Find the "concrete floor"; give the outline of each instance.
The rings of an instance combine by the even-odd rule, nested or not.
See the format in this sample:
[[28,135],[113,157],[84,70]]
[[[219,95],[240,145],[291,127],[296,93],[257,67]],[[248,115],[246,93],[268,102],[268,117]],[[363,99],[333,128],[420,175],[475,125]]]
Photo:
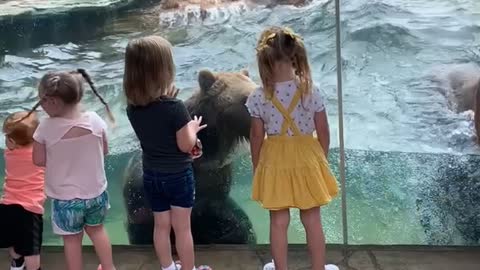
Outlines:
[[[329,246],[327,253],[328,263],[335,263],[343,270],[480,270],[480,249],[417,248],[413,247],[352,247],[345,251],[340,247]],[[196,253],[197,264],[207,264],[216,270],[261,270],[264,263],[268,262],[270,258],[268,247],[261,247],[254,250],[243,246],[216,246],[212,247],[198,247]],[[151,247],[114,247],[114,256],[118,270],[147,270],[160,269]],[[61,248],[46,247],[42,255],[42,270],[65,270],[63,254]],[[292,270],[310,269],[305,246],[294,246],[290,248],[289,261]],[[84,252],[85,269],[95,270],[98,264],[94,252],[90,247],[85,247]],[[8,269],[8,260],[6,255],[1,255],[0,260],[0,269]]]

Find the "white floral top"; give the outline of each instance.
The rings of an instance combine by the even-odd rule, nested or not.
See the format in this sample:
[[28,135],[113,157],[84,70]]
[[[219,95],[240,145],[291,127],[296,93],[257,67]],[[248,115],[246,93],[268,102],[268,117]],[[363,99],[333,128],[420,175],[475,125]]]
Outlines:
[[[265,94],[262,87],[258,87],[248,98],[246,104],[247,109],[252,117],[261,118],[264,123],[266,131],[268,135],[279,135],[283,122],[284,122],[282,114],[276,109],[272,102],[266,99]],[[314,87],[312,95],[302,103],[302,101],[300,101],[290,116],[303,134],[311,134],[315,131],[314,116],[315,112],[325,111],[324,98],[318,87]],[[287,82],[275,83],[275,95],[282,105],[286,108],[288,108],[297,89],[296,81],[285,81]],[[292,137],[293,133],[289,128],[288,135]]]

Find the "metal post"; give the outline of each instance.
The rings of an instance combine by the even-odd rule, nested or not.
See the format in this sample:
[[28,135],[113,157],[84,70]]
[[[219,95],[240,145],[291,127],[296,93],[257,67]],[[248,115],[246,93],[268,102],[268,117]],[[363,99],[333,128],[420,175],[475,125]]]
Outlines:
[[344,136],[343,113],[343,99],[342,76],[342,68],[341,45],[341,31],[340,8],[340,0],[335,0],[336,33],[336,39],[337,79],[338,114],[339,145],[340,151],[339,169],[341,185],[342,207],[342,217],[343,239],[343,243],[346,248],[348,244],[348,230],[347,217],[346,186],[346,182],[345,155]]

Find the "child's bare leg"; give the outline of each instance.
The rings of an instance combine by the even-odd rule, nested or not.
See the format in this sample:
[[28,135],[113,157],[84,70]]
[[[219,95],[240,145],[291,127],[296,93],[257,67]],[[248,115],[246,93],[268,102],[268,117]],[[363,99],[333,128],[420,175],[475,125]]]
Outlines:
[[287,270],[288,266],[287,258],[288,252],[288,237],[287,232],[289,224],[290,218],[290,214],[289,209],[283,209],[285,210],[270,211],[270,234],[271,250],[275,266],[275,270]]
[[187,270],[194,269],[194,254],[193,239],[191,231],[191,212],[192,208],[172,207],[171,214],[172,222],[172,226],[174,230],[175,234],[176,244],[176,248],[180,259],[182,263],[182,269]]
[[319,206],[311,209],[305,210],[301,210],[300,213],[301,220],[306,232],[307,243],[310,255],[312,266],[312,270],[324,270],[325,264],[325,239],[322,226]]
[[[40,269],[40,255],[34,255],[30,256],[24,256],[25,265],[25,269],[28,270],[36,270]],[[9,248],[9,254],[12,259],[17,260],[21,258],[23,256],[21,255],[20,255],[15,252],[14,248]]]
[[167,268],[171,265],[173,261],[171,251],[171,243],[170,238],[171,226],[171,222],[170,211],[164,211],[162,212],[154,212],[154,244],[156,253],[159,260],[162,268]]
[[25,258],[21,255],[16,253],[13,247],[9,248],[9,254],[12,260],[12,266],[19,267],[24,266],[25,264]]
[[66,261],[66,265],[68,270],[82,270],[82,246],[83,232],[77,234],[71,235],[63,235],[65,257]]
[[40,269],[40,255],[35,255],[31,256],[26,256],[25,258],[25,262],[26,270],[36,270]]
[[113,270],[115,269],[112,256],[112,249],[110,241],[107,233],[103,225],[96,226],[85,226],[85,230],[87,234],[91,240],[94,246],[97,255],[101,264],[102,270]]
[[15,252],[13,247],[12,247],[10,248],[9,249],[9,253],[10,257],[14,259],[18,259],[22,257],[22,256],[18,254]]

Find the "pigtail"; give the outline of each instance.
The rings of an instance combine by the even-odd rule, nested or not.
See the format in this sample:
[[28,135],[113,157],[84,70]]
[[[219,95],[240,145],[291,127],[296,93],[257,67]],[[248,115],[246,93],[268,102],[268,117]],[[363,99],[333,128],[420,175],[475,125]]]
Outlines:
[[12,125],[15,125],[25,120],[26,119],[28,119],[32,114],[36,112],[36,111],[40,105],[41,104],[41,100],[37,102],[29,111],[25,116],[20,118],[12,123],[14,124]]
[[[60,78],[59,76],[53,73],[49,73],[43,77],[42,78],[39,85],[40,88],[44,88],[46,92],[45,92],[43,96],[56,94],[55,93],[58,91]],[[40,105],[43,98],[44,97],[40,97],[40,100],[29,110],[28,114],[24,116],[13,122],[14,125],[19,123],[30,117],[38,108]]]
[[77,72],[82,75],[82,76],[89,85],[91,89],[105,107],[108,115],[109,120],[113,123],[115,123],[115,119],[112,112],[111,111],[109,106],[105,100],[103,98],[98,92],[93,82],[87,72],[83,69],[77,69]]
[[272,45],[274,39],[277,35],[274,30],[268,30],[263,32],[259,40],[256,48],[257,54],[257,59],[261,81],[262,81],[263,89],[267,100],[272,100],[274,93],[274,85],[272,81],[273,71],[273,67],[272,65],[275,59],[274,55],[275,51]]
[[311,73],[306,50],[302,39],[299,35],[295,34],[292,30],[288,28],[284,28],[282,32],[284,39],[284,51],[289,55],[293,65],[299,86],[300,90],[302,93],[302,106],[306,109],[305,103],[308,97],[310,97],[313,91],[313,82],[311,77]]

